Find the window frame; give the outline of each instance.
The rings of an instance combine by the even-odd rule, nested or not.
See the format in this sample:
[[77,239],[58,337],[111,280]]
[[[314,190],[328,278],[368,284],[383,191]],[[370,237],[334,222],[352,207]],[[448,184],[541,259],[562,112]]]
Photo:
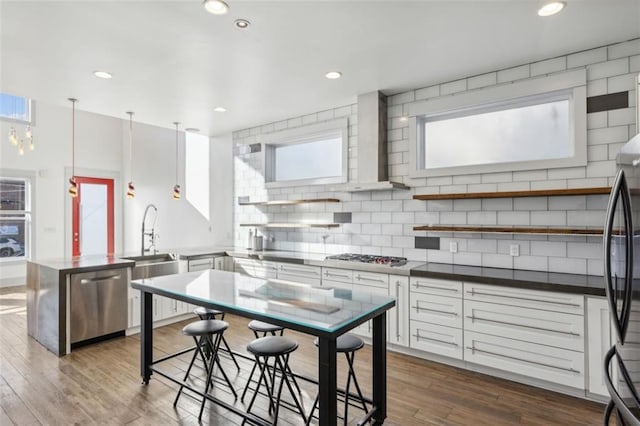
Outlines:
[[[586,166],[587,161],[586,102],[586,70],[582,69],[495,86],[427,100],[411,104],[409,108],[410,154],[409,175],[413,178],[498,172]],[[559,159],[533,160],[424,169],[424,122],[432,118],[453,117],[503,109],[507,106],[518,107],[534,104],[546,99],[552,100],[564,95],[569,101],[569,135],[573,150],[573,156]]]
[[12,215],[25,215],[25,227],[24,252],[24,256],[14,257],[0,258],[0,264],[4,265],[12,263],[19,263],[35,258],[34,236],[35,222],[35,180],[35,174],[19,170],[5,169],[0,169],[0,177],[8,179],[23,180],[27,182],[25,194],[25,210],[0,210],[0,218],[11,218]]
[[[348,118],[341,118],[320,123],[266,134],[259,137],[262,154],[262,171],[266,188],[277,188],[304,185],[317,185],[343,183],[348,181]],[[338,136],[341,140],[341,176],[275,181],[275,151],[278,146],[304,144]]]
[[14,116],[9,116],[5,115],[0,112],[0,120],[7,122],[35,126],[34,112],[35,110],[34,105],[35,103],[33,99],[23,96],[15,95],[8,93],[0,92],[0,94],[11,96],[24,99],[26,102],[26,111],[27,119],[17,118]]

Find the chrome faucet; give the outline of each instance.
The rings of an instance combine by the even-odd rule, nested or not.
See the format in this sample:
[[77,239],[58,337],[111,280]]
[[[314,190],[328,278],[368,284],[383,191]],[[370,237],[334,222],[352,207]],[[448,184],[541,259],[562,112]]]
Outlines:
[[[153,254],[157,253],[156,243],[155,240],[157,236],[155,232],[155,224],[157,216],[157,209],[154,204],[149,204],[146,208],[143,216],[141,238],[141,255],[143,255],[147,252],[151,252],[153,247]],[[151,207],[154,211],[153,220],[150,230],[146,230],[148,229],[145,225],[147,219],[147,215]],[[145,248],[145,236],[148,236],[150,244],[148,248]]]

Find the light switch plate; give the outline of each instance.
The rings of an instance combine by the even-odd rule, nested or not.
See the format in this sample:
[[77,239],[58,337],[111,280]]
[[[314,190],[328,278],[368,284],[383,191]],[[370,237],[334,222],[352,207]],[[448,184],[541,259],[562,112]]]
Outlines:
[[451,242],[450,243],[450,252],[453,253],[457,253],[458,249],[457,242],[453,241]]
[[517,244],[511,244],[510,247],[510,255],[514,257],[520,256],[519,255],[519,245]]

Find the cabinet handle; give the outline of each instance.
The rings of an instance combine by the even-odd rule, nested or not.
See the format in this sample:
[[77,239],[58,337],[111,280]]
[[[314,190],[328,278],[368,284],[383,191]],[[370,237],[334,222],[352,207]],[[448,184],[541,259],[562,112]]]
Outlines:
[[418,312],[421,311],[425,311],[449,315],[456,317],[458,316],[458,314],[454,312],[450,312],[438,310],[427,308],[421,307],[416,304],[416,305],[412,307]]
[[[400,342],[400,327],[399,310],[397,305],[394,309],[395,309],[396,323],[396,340]],[[400,290],[401,284],[399,280],[397,280],[396,283],[396,296],[399,300],[400,298]]]
[[576,307],[583,307],[579,304],[576,304],[563,302],[551,301],[540,299],[529,298],[523,297],[503,295],[490,293],[478,292],[472,289],[471,291],[467,291],[467,294],[469,294],[472,296],[478,295],[481,296],[487,296],[504,298],[511,299],[521,300],[533,302],[538,302],[558,305]]
[[431,338],[419,335],[419,331],[418,331],[412,336],[416,338],[416,341],[425,340],[434,342],[444,344],[455,347],[458,347],[458,343],[450,342],[438,339]]
[[483,321],[512,326],[526,328],[535,330],[544,331],[561,334],[579,337],[582,336],[578,333],[555,330],[539,327],[508,322],[483,318],[476,317],[472,315],[473,316],[466,316],[466,318],[475,321]]
[[92,283],[110,280],[116,280],[121,278],[121,277],[120,273],[116,275],[112,275],[104,277],[90,278],[81,279],[81,283],[83,284]]
[[466,349],[471,350],[473,354],[475,352],[487,354],[505,358],[536,365],[552,368],[573,373],[580,374],[580,371],[576,370],[572,368],[567,368],[554,365],[520,358],[493,352],[489,351],[481,350],[472,346],[470,347],[466,347]]
[[420,288],[427,288],[431,289],[448,291],[453,292],[458,292],[458,289],[454,288],[441,287],[437,286],[423,285],[421,285],[416,282],[412,285],[417,289]]
[[280,265],[280,271],[285,272],[299,273],[304,274],[309,274],[316,275],[319,273],[315,270],[311,270],[301,269],[297,268],[285,267],[282,265]]
[[328,277],[336,277],[347,278],[347,279],[351,278],[350,276],[346,275],[332,273],[328,271],[325,271],[325,276]]
[[386,283],[386,281],[382,279],[371,278],[363,277],[359,274],[355,277],[359,280],[369,281],[374,282]]

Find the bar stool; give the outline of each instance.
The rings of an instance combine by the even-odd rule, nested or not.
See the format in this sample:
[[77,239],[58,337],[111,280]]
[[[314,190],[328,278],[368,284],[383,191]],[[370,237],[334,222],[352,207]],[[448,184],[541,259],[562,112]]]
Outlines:
[[[224,320],[225,313],[222,311],[210,308],[202,307],[197,307],[192,311],[202,320],[215,320],[216,316],[220,315],[220,320]],[[222,343],[224,346],[223,353],[227,353],[236,366],[239,373],[240,367],[233,352],[231,350],[226,340],[223,335],[222,339]],[[208,348],[205,344],[204,351],[205,355],[209,358]]]
[[[278,331],[280,336],[282,336],[284,332],[284,328],[280,326],[257,320],[253,320],[248,323],[248,328],[253,332],[256,339],[270,335],[275,337]],[[254,362],[249,378],[242,393],[241,400],[243,402],[252,380],[256,369],[259,363]],[[302,393],[295,377],[287,365],[287,372],[291,377],[298,392],[298,393]]]
[[[266,388],[269,399],[269,413],[271,413],[273,407],[274,415],[273,425],[277,424],[281,398],[284,384],[286,383],[288,389],[305,424],[307,421],[301,403],[298,399],[289,379],[288,371],[290,371],[288,365],[290,354],[298,348],[298,344],[296,341],[284,336],[267,336],[254,339],[247,347],[247,351],[255,356],[256,362],[260,369],[258,383],[248,407],[246,411],[250,413],[259,391],[263,380]],[[274,372],[271,381],[271,387],[269,383],[268,364],[271,358],[275,359],[273,367]],[[280,374],[280,382],[276,396],[275,394],[277,371],[279,370]]]
[[[345,392],[344,423],[345,426],[347,425],[348,415],[348,409],[350,394],[349,392],[352,379],[357,391],[360,402],[362,404],[365,414],[368,411],[367,406],[359,385],[357,381],[353,367],[355,352],[364,347],[364,341],[360,338],[352,334],[345,334],[340,336],[336,340],[336,352],[345,354],[347,361],[349,370]],[[312,407],[308,420],[306,424],[309,425],[319,401],[319,396],[317,396]],[[314,341],[316,348],[319,344],[317,337]]]
[[[193,337],[194,341],[196,345],[193,356],[183,380],[184,383],[188,379],[191,370],[199,353],[207,374],[206,384],[204,393],[207,394],[212,383],[212,376],[215,365],[217,365],[233,395],[237,400],[237,394],[219,361],[218,352],[224,332],[229,326],[227,322],[219,320],[201,320],[190,323],[181,330],[184,335]],[[176,406],[185,385],[181,385],[178,393],[174,401],[174,406]],[[206,399],[203,397],[200,411],[198,419],[201,420]],[[207,346],[210,354],[208,358],[203,354],[202,346]]]

